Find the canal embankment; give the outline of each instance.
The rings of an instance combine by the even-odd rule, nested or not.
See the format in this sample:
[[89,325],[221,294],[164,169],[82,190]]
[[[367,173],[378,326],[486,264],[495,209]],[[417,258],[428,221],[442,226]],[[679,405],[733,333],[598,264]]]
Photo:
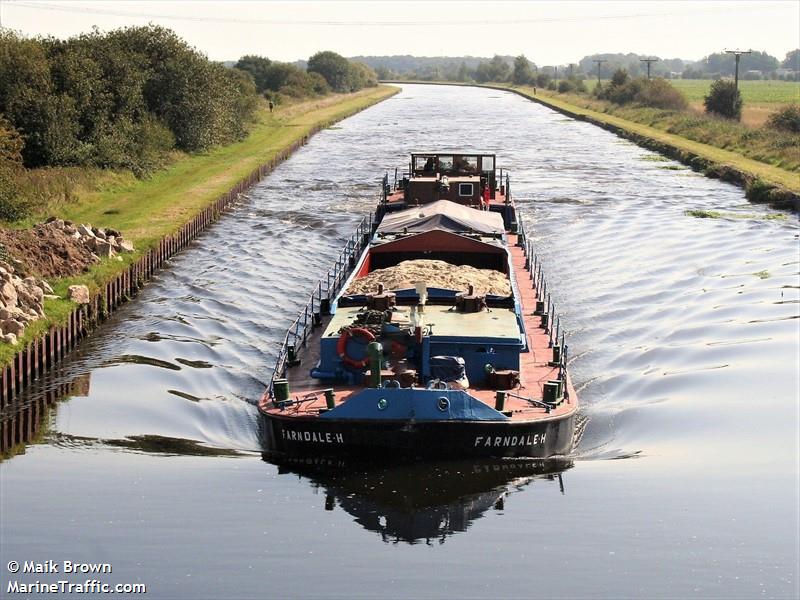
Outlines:
[[591,123],[646,148],[660,153],[710,177],[733,183],[744,188],[748,199],[754,202],[768,204],[774,208],[800,211],[800,174],[747,157],[735,151],[700,142],[641,123],[572,103],[561,94],[528,86],[515,86],[508,84],[490,84],[416,81],[412,83],[440,85],[465,85],[511,92],[548,107],[571,118]]
[[[82,275],[49,280],[56,297],[45,299],[45,318],[32,322],[16,345],[0,344],[0,364],[2,368],[0,399],[4,405],[46,371],[62,360],[95,325],[106,318],[121,304],[134,296],[155,271],[225,212],[248,188],[268,174],[317,132],[397,93],[399,88],[380,86],[351,94],[337,95],[291,105],[272,114],[263,110],[257,124],[243,141],[202,154],[183,158],[150,178],[90,191],[73,203],[65,203],[54,211],[57,218],[78,223],[89,223],[96,227],[111,227],[124,231],[127,239],[132,241],[136,250],[98,263]],[[68,299],[68,288],[73,285],[86,285],[90,292],[89,304],[79,305]]]

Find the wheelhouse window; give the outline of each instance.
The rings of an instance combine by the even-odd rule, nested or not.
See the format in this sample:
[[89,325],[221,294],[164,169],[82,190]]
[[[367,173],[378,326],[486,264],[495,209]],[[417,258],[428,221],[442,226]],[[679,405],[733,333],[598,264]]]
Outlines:
[[482,172],[489,172],[494,171],[494,156],[482,156]]
[[468,173],[478,173],[478,156],[462,156],[457,158],[456,164],[456,168],[459,172]]
[[441,154],[438,158],[438,165],[440,171],[451,171],[453,168],[453,156],[441,156]]
[[414,157],[414,169],[416,172],[431,173],[435,172],[436,168],[436,158],[433,156],[424,156],[418,155]]
[[459,183],[459,197],[473,197],[474,187],[473,183]]

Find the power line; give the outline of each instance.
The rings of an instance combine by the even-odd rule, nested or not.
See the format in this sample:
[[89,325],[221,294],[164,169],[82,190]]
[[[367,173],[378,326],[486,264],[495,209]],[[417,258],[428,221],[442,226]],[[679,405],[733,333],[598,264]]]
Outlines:
[[644,62],[647,63],[647,79],[650,80],[651,76],[651,63],[659,61],[661,59],[655,58],[647,58],[643,59],[640,59],[640,62]]
[[608,60],[604,59],[593,59],[593,60],[597,65],[597,73],[598,85],[600,85],[601,79],[600,72],[601,74],[601,65],[606,62],[608,62]]
[[454,26],[458,27],[471,25],[480,26],[592,21],[603,20],[650,18],[659,18],[691,14],[712,13],[730,10],[726,8],[664,13],[642,13],[572,17],[552,17],[464,20],[451,19],[443,20],[430,19],[413,21],[356,21],[293,19],[255,19],[167,14],[147,14],[124,11],[113,9],[75,6],[42,2],[28,2],[20,0],[6,0],[6,7],[16,7],[40,10],[47,10],[98,15],[127,17],[145,19],[159,19],[201,22],[261,25],[310,25],[333,26]]
[[742,54],[748,54],[752,53],[752,50],[727,50],[727,49],[723,51],[729,54],[733,54],[735,58],[735,87],[738,91],[739,67],[740,59]]

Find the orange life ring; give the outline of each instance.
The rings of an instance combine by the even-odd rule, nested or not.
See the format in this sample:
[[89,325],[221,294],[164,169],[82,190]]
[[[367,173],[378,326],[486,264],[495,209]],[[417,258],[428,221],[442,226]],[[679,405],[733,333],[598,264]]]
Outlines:
[[348,340],[352,337],[357,336],[364,339],[368,343],[375,340],[375,335],[367,329],[358,327],[343,330],[337,343],[337,352],[342,362],[356,369],[363,369],[369,364],[369,358],[368,356],[360,360],[356,360],[347,355],[346,349]]

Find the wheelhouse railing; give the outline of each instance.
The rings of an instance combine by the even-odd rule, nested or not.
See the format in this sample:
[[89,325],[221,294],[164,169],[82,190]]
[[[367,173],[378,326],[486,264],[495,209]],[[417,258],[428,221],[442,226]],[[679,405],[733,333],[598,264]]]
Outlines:
[[313,330],[322,323],[322,316],[329,313],[331,301],[341,290],[345,282],[352,272],[362,251],[368,245],[373,232],[374,222],[373,213],[364,216],[336,259],[333,266],[318,283],[299,315],[289,327],[281,345],[269,383],[269,398],[273,397],[274,380],[284,376],[287,367],[297,363],[297,353],[299,349],[306,346]]

